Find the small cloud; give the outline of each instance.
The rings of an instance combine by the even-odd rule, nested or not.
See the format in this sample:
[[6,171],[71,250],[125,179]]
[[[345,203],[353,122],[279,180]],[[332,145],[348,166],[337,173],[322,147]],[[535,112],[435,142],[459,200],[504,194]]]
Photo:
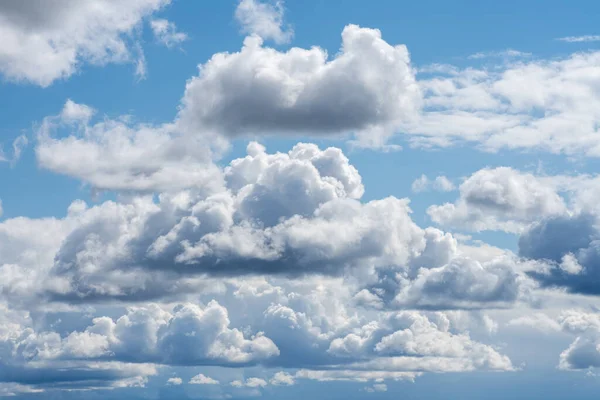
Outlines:
[[236,380],[231,382],[230,385],[234,387],[239,388],[245,387],[252,388],[266,387],[269,384],[263,379],[254,377],[250,377],[252,378],[248,378],[246,381]]
[[219,384],[219,381],[204,375],[200,373],[200,374],[197,375],[191,378],[189,382],[190,384],[205,385],[215,385]]
[[146,79],[147,75],[147,67],[145,55],[141,46],[141,44],[137,43],[136,48],[137,58],[135,66],[135,72],[134,74],[138,82]]
[[169,48],[171,48],[182,43],[184,41],[188,39],[187,34],[177,31],[177,28],[175,24],[165,19],[155,19],[150,22],[150,26],[155,37],[158,42]]
[[11,156],[7,156],[3,151],[0,146],[0,162],[8,162],[12,168],[20,158],[23,150],[29,143],[29,141],[25,135],[21,135],[12,141],[12,145],[13,151]]
[[240,23],[243,33],[256,35],[266,40],[270,39],[279,44],[289,43],[294,35],[293,29],[289,26],[283,27],[284,8],[283,1],[276,1],[273,3],[262,2],[255,0],[241,0],[236,8],[235,15],[236,20]]
[[523,52],[516,50],[510,49],[502,51],[480,52],[468,56],[468,59],[473,59],[496,58],[518,58],[529,57],[533,54],[528,52]]
[[169,385],[181,385],[182,383],[182,379],[178,377],[168,378],[167,383]]
[[276,373],[275,373],[273,377],[271,378],[269,382],[271,385],[280,386],[291,386],[295,384],[295,380],[293,376],[285,372],[281,371]]
[[439,176],[432,180],[431,180],[424,174],[412,183],[411,188],[413,192],[418,193],[427,191],[432,190],[442,192],[449,192],[455,190],[455,186],[447,177],[443,176]]
[[366,386],[365,391],[369,393],[380,392],[386,392],[387,390],[387,385],[382,383],[376,383],[378,384],[373,384],[372,387],[367,387]]
[[584,35],[582,36],[570,36],[554,39],[556,40],[569,43],[593,42],[595,42],[600,41],[600,35]]

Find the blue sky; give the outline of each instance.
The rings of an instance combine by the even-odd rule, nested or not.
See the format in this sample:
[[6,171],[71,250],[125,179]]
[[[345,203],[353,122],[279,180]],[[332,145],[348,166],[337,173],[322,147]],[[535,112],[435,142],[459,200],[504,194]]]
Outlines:
[[0,396],[34,399],[142,398],[389,399],[457,399],[502,398],[529,399],[596,398],[600,385],[600,234],[598,198],[600,194],[600,34],[597,30],[598,3],[590,1],[443,2],[251,0],[229,1],[139,0],[126,3],[109,0],[41,2],[0,3],[0,216]]

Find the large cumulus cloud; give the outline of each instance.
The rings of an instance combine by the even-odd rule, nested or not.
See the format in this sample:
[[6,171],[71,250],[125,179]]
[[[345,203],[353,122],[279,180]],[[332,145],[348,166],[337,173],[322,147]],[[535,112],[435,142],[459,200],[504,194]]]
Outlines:
[[[296,379],[345,379],[364,380],[413,378],[424,371],[513,370],[511,361],[492,347],[477,340],[451,318],[446,310],[458,309],[476,313],[485,308],[506,308],[523,300],[532,286],[519,258],[503,253],[481,256],[459,244],[454,236],[435,228],[420,228],[412,219],[408,200],[391,197],[366,202],[360,201],[364,192],[361,176],[341,150],[301,142],[287,152],[271,154],[254,141],[247,146],[247,155],[218,170],[220,185],[208,190],[194,186],[183,190],[170,189],[156,196],[140,193],[90,206],[80,200],[73,203],[64,219],[11,219],[0,223],[0,231],[5,237],[1,267],[11,279],[2,288],[2,297],[15,307],[46,315],[27,325],[27,347],[17,338],[11,340],[11,348],[27,348],[39,358],[14,364],[36,369],[38,360],[53,366],[119,365],[128,368],[143,365],[213,365],[236,367],[260,364],[275,368],[305,368]],[[87,320],[74,323],[64,314],[57,314],[55,308],[76,314],[93,305]],[[72,104],[64,112],[68,120],[86,118],[88,110]],[[53,328],[55,317],[66,321]]]
[[[313,144],[299,144],[287,153],[267,154],[262,146],[251,142],[246,157],[232,161],[223,171],[225,190],[211,194],[196,190],[160,194],[157,201],[150,197],[137,197],[128,202],[107,202],[89,209],[82,209],[83,222],[68,234],[57,252],[50,274],[57,283],[49,292],[53,298],[79,301],[116,298],[142,300],[192,291],[196,288],[210,286],[210,277],[233,277],[243,275],[275,275],[294,277],[310,274],[346,277],[360,282],[364,290],[357,294],[357,300],[396,306],[438,307],[477,307],[482,304],[510,304],[518,299],[523,283],[518,272],[518,261],[510,258],[483,263],[460,252],[453,237],[433,228],[422,229],[411,220],[408,200],[391,197],[364,203],[359,201],[364,190],[358,173],[339,149],[331,148],[321,150]],[[438,290],[436,281],[451,282],[443,291]]]
[[364,143],[379,144],[390,135],[402,120],[412,117],[419,109],[420,92],[411,67],[408,51],[404,45],[393,46],[383,40],[380,31],[348,24],[342,32],[341,52],[330,60],[324,50],[317,47],[309,49],[294,48],[281,52],[264,46],[260,37],[251,35],[245,39],[243,48],[237,53],[218,53],[200,67],[200,74],[188,82],[182,102],[184,107],[180,122],[189,129],[214,131],[231,137],[258,134],[304,134],[313,135],[351,133],[359,133]]

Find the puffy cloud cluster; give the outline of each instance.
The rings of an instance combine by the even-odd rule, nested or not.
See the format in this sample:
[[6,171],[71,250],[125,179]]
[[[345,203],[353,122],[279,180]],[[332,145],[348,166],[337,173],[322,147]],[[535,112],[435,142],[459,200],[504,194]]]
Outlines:
[[23,0],[18,2],[7,1],[0,3],[0,35],[3,39],[0,45],[0,73],[7,79],[17,81],[26,81],[42,86],[47,86],[57,79],[66,78],[75,73],[83,63],[99,64],[130,62],[134,58],[132,47],[134,29],[144,20],[171,2],[168,0],[133,0],[125,3],[112,0],[94,0],[90,1],[62,0],[50,2],[35,0]]
[[82,301],[117,299],[138,301],[197,291],[199,287],[214,291],[216,287],[211,277],[235,277],[245,275],[268,275],[290,277],[308,275],[343,276],[361,282],[355,301],[371,308],[391,307],[446,308],[458,307],[505,306],[518,300],[525,287],[518,260],[510,256],[498,259],[480,260],[462,252],[452,236],[433,228],[422,229],[412,221],[407,200],[391,197],[362,204],[359,200],[364,191],[360,176],[341,151],[335,148],[320,150],[316,145],[300,143],[287,153],[267,154],[261,145],[250,143],[247,157],[234,160],[222,172],[225,190],[211,194],[194,190],[160,195],[157,200],[150,197],[138,197],[128,202],[109,202],[81,211],[80,224],[64,237],[50,272],[56,286],[46,291],[55,299]]
[[83,334],[73,334],[66,338],[61,338],[59,334],[51,331],[37,332],[33,329],[32,321],[27,312],[19,312],[0,305],[0,382],[9,382],[23,386],[15,388],[20,392],[32,391],[37,387],[42,388],[48,385],[66,388],[105,387],[128,386],[143,382],[147,376],[156,374],[156,368],[151,364],[133,364],[101,359],[99,357],[103,352],[104,341],[92,340]]
[[[64,326],[59,334],[48,324],[27,336],[31,354],[38,354],[44,342],[43,361],[47,363],[111,363],[115,365],[215,365],[233,367],[259,363],[276,368],[309,368],[294,374],[282,373],[263,381],[275,385],[292,385],[296,379],[411,379],[423,371],[513,370],[510,360],[491,347],[477,341],[443,312],[433,310],[507,307],[519,301],[530,286],[518,259],[510,256],[479,257],[475,252],[464,251],[452,235],[433,228],[420,228],[411,220],[408,200],[393,197],[361,203],[364,189],[360,175],[340,149],[299,143],[286,153],[268,154],[263,146],[253,142],[248,145],[247,154],[218,171],[222,188],[208,191],[196,188],[162,193],[158,197],[140,194],[90,207],[80,200],[72,204],[65,219],[11,219],[0,223],[3,279],[1,297],[15,306],[48,312],[55,306],[79,309],[90,304],[111,309],[109,317],[97,311],[75,329]],[[88,109],[69,103],[62,118],[79,120],[90,114]],[[190,383],[218,385],[205,376],[197,376]],[[244,380],[236,390],[258,389]],[[124,314],[114,306],[134,302]],[[20,338],[10,346],[25,349]],[[423,309],[419,311],[394,311],[403,308]],[[150,300],[180,305],[163,306]]]
[[519,256],[529,261],[520,261],[523,270],[545,287],[563,287],[572,292],[598,295],[600,278],[599,270],[598,243],[600,236],[598,229],[598,204],[596,200],[599,188],[597,176],[536,176],[506,167],[491,169],[487,168],[478,171],[461,183],[459,198],[453,203],[430,206],[427,211],[433,221],[443,226],[476,231],[493,230],[521,233],[518,241]]
[[[437,324],[418,312],[410,312],[406,311],[393,314],[386,320],[379,322],[372,322],[351,333],[344,337],[333,340],[330,345],[328,352],[340,357],[373,354],[382,355],[388,357],[378,359],[354,363],[353,366],[359,368],[363,366],[383,367],[387,366],[417,371],[422,370],[471,370],[476,369],[509,370],[513,368],[509,358],[501,355],[491,347],[480,343],[474,342],[465,334],[454,334],[450,332],[450,322],[442,313]],[[456,359],[451,362],[447,359]]]
[[434,222],[443,226],[476,231],[489,230],[500,230],[510,232],[521,232],[530,224],[543,218],[567,214],[567,207],[563,199],[556,191],[556,185],[538,178],[531,174],[518,171],[508,167],[501,167],[492,169],[487,168],[479,170],[465,180],[459,187],[459,197],[455,203],[448,203],[429,207],[427,212]]
[[[73,387],[125,385],[133,379],[143,383],[147,376],[156,374],[155,364],[172,365],[202,365],[243,366],[254,364],[279,355],[276,345],[260,332],[248,339],[240,330],[229,327],[230,322],[226,308],[213,301],[203,307],[193,304],[180,304],[169,310],[156,304],[149,304],[128,309],[126,314],[115,320],[109,317],[96,317],[85,330],[61,334],[52,330],[36,330],[34,322],[28,314],[1,308],[0,341],[1,370],[0,382],[9,382],[43,388],[46,384]],[[181,384],[180,380],[173,380],[170,384]],[[192,383],[199,383],[196,377]],[[205,378],[202,383],[210,382]]]
[[230,322],[226,308],[213,301],[203,307],[192,304],[179,304],[169,312],[154,304],[130,308],[126,314],[116,320],[106,317],[95,318],[92,325],[82,332],[71,333],[64,341],[64,346],[72,352],[73,356],[100,357],[139,363],[148,362],[175,365],[247,365],[279,355],[279,351],[271,340],[259,333],[248,340],[240,330],[229,328]]

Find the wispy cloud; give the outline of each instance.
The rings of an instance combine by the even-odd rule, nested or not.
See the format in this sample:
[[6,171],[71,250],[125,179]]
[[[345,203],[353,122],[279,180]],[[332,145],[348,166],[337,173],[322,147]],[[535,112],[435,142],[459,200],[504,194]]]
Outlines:
[[600,35],[585,35],[581,36],[570,36],[559,38],[555,40],[571,43],[586,42],[595,42],[600,41]]
[[529,57],[533,54],[527,52],[523,52],[516,50],[508,49],[503,51],[481,52],[476,53],[467,57],[470,59],[497,58],[504,58]]

